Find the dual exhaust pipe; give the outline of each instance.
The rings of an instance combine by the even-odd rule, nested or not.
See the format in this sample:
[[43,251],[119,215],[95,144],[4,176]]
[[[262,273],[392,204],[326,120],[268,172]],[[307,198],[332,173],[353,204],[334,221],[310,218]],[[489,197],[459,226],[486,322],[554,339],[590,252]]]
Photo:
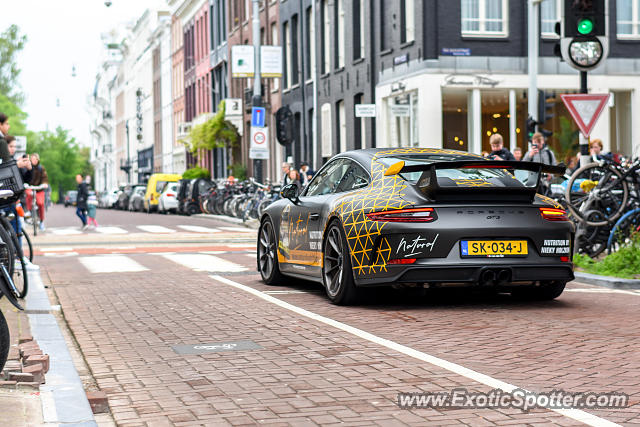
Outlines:
[[507,269],[499,269],[493,270],[487,269],[480,274],[480,278],[479,283],[484,286],[499,285],[503,285],[509,283],[511,280],[511,271]]

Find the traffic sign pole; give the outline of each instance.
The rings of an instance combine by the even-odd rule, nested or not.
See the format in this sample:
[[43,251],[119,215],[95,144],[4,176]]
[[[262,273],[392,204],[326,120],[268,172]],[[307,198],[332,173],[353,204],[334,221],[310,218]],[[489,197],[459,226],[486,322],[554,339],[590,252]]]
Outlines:
[[561,98],[575,122],[578,126],[580,130],[580,152],[581,156],[580,160],[581,166],[590,163],[589,148],[588,149],[589,137],[594,126],[609,100],[610,94],[562,94]]

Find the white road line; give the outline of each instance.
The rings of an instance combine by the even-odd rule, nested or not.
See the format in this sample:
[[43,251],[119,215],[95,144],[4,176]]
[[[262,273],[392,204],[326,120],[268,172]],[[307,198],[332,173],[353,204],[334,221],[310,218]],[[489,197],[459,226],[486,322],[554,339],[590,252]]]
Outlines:
[[103,273],[126,272],[134,272],[147,271],[147,268],[125,255],[95,255],[97,256],[84,257],[80,257],[79,260],[90,273]]
[[201,251],[200,253],[205,254],[209,254],[214,255],[225,254],[229,252],[227,251]]
[[52,252],[44,253],[43,256],[46,257],[68,257],[77,256],[80,254],[79,253],[74,251],[71,251],[67,252]]
[[111,226],[100,226],[96,228],[95,227],[95,231],[99,233],[106,234],[128,234],[127,230],[124,229],[119,227]]
[[253,259],[255,259],[257,255],[254,253],[252,254],[244,254],[244,255]]
[[47,231],[52,233],[56,235],[72,235],[83,234],[83,232],[77,228],[59,228],[53,229],[51,228],[47,230]]
[[177,227],[187,231],[199,233],[209,233],[220,232],[220,230],[213,228],[199,226],[189,225],[177,225]]
[[196,271],[219,272],[242,272],[248,270],[244,266],[234,263],[212,255],[204,254],[172,254],[168,255],[161,255],[167,259],[187,267]]
[[143,231],[151,233],[173,233],[177,231],[163,226],[155,225],[137,225],[139,226],[135,226]]
[[229,231],[239,232],[252,233],[256,231],[248,228],[240,227],[232,227],[220,226],[222,227],[217,227],[222,230]]
[[43,252],[49,252],[68,251],[72,251],[73,249],[73,247],[67,246],[54,246],[50,247],[38,248]]
[[[494,378],[449,361],[425,353],[387,339],[382,338],[362,330],[327,317],[325,317],[283,301],[250,287],[217,275],[209,276],[217,281],[247,292],[257,297],[298,314],[328,325],[358,337],[414,358],[431,364],[464,377],[493,388],[497,388],[509,393],[517,389],[525,389]],[[584,411],[576,409],[561,409],[547,408],[550,410],[588,425],[602,427],[619,425]]]
[[633,295],[640,296],[640,290],[624,290],[620,289],[602,288],[583,288],[585,289],[579,288],[581,289],[565,289],[564,293],[565,292],[570,292],[593,293],[612,293],[629,294]]
[[254,244],[240,243],[228,243],[224,246],[235,248],[246,248],[255,249],[256,246],[254,242]]

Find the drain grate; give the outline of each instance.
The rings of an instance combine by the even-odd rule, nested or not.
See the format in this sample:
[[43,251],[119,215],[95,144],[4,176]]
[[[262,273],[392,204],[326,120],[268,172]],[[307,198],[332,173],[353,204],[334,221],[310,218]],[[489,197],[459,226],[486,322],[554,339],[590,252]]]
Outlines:
[[262,349],[262,347],[256,343],[250,340],[241,340],[237,341],[222,342],[210,343],[204,343],[184,345],[177,345],[171,347],[177,354],[203,354],[220,352],[237,351]]

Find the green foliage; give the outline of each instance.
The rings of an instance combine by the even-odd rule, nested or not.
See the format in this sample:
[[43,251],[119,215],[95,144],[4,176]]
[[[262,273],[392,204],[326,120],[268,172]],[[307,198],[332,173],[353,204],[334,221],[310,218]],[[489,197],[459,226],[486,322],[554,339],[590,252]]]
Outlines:
[[39,153],[41,163],[46,170],[53,193],[57,193],[60,188],[64,191],[75,189],[77,186],[75,179],[76,174],[89,175],[93,175],[93,168],[89,161],[89,148],[85,147],[81,148],[77,145],[74,138],[70,136],[68,131],[58,127],[55,132],[45,131],[31,134],[27,143],[27,153]]
[[210,149],[224,147],[231,148],[237,143],[239,136],[237,129],[234,125],[224,119],[225,113],[224,101],[222,101],[218,108],[218,112],[211,119],[204,123],[193,127],[189,135],[190,139],[190,149],[192,153],[196,153],[201,149],[212,150]]
[[230,174],[235,178],[241,181],[246,180],[247,174],[247,168],[244,164],[238,163],[234,163],[228,167],[230,171]]
[[0,91],[0,111],[9,117],[10,128],[9,133],[11,135],[16,135],[27,136],[25,121],[28,115],[20,109],[15,103]]
[[194,168],[187,169],[183,174],[182,178],[185,179],[190,179],[205,178],[210,179],[211,175],[209,170],[199,167],[192,167]]
[[640,278],[639,270],[640,262],[640,231],[631,235],[630,243],[622,247],[617,251],[598,261],[592,259],[585,255],[579,254],[574,255],[573,262],[580,268],[588,273],[629,279]]
[[578,152],[579,144],[578,138],[579,132],[567,117],[562,116],[559,117],[560,131],[556,132],[555,136],[559,142],[558,153],[558,161],[566,162],[567,157],[573,156]]
[[19,91],[18,78],[21,70],[18,67],[16,60],[17,54],[22,50],[27,39],[25,35],[21,35],[18,26],[14,25],[10,25],[7,29],[0,34],[0,94],[4,94],[15,104],[19,106],[24,100],[23,94]]

